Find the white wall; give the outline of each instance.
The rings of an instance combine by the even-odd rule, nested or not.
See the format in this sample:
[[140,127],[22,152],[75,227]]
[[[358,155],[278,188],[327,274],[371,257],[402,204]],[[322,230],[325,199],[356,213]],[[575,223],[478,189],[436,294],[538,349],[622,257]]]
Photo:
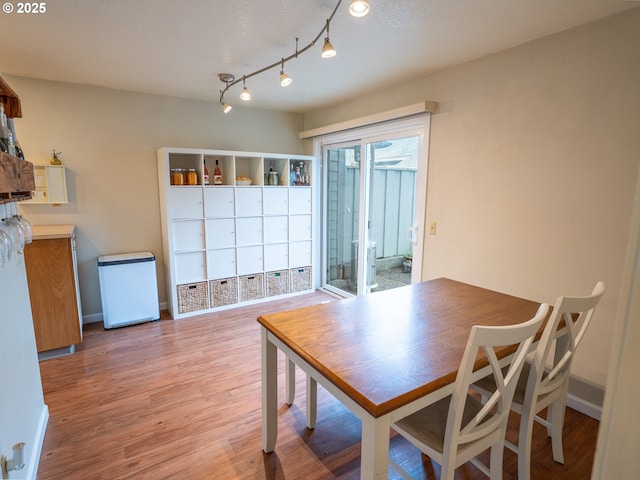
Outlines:
[[640,363],[640,350],[637,345],[640,338],[640,324],[637,320],[640,316],[640,173],[637,183],[634,214],[632,219],[619,305],[603,410],[602,424],[599,431],[592,475],[592,480],[611,479],[630,479],[637,478],[640,467],[640,458],[637,453],[640,442],[640,415],[637,408],[637,399],[640,392],[640,385],[637,380],[637,367]]
[[[25,468],[18,472],[10,472],[10,478],[35,478],[45,429],[48,417],[48,410],[44,402],[31,311],[24,259],[24,255],[20,253],[0,267],[0,455],[4,455],[11,460],[13,456],[12,446],[18,443],[25,442],[24,454]],[[14,211],[5,205],[0,205],[0,219],[11,215]]]
[[609,18],[522,45],[415,80],[305,115],[305,130],[403,106],[422,100],[437,101],[440,109],[432,116],[431,127],[426,223],[438,221],[437,236],[425,236],[424,279],[444,276],[540,301],[552,302],[560,294],[588,294],[598,279],[606,280],[608,288],[573,366],[573,374],[602,388],[605,380],[633,202],[640,147],[640,54],[640,7]]
[[303,146],[296,134],[302,128],[302,115],[236,107],[229,115],[224,115],[216,101],[205,102],[127,92],[101,88],[7,76],[7,80],[21,98],[23,117],[15,120],[17,133],[27,159],[35,163],[47,163],[52,149],[62,151],[62,160],[66,167],[70,204],[61,206],[23,205],[20,210],[35,224],[75,224],[77,228],[79,275],[83,315],[90,320],[101,320],[101,309],[96,257],[103,255],[150,250],[156,255],[160,302],[166,302],[162,251],[156,156],[156,150],[162,146],[224,149],[292,153],[302,153]]

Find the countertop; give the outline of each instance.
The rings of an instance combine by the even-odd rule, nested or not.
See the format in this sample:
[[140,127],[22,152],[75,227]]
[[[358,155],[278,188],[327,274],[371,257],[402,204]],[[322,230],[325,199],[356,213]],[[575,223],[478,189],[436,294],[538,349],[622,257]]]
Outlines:
[[32,225],[32,236],[33,240],[57,239],[62,238],[70,238],[73,236],[75,229],[75,225],[71,224],[62,224],[58,225]]

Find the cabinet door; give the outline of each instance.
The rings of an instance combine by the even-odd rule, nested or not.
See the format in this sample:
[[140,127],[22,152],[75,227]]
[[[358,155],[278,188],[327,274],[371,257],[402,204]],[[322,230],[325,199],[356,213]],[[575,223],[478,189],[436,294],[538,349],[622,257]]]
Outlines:
[[234,217],[234,190],[230,187],[210,186],[204,188],[204,205],[205,217],[209,218],[224,217]]
[[207,251],[207,273],[209,279],[215,279],[226,278],[236,276],[236,252],[234,248],[227,248],[229,249],[211,250]]
[[250,247],[242,247],[237,249],[237,259],[238,275],[247,275],[262,272],[264,271],[263,258],[263,246],[252,246]]
[[235,222],[233,218],[226,218],[222,219],[212,219],[206,220],[206,245],[208,249],[215,249],[235,246],[235,241],[236,237],[235,232]]
[[282,243],[288,241],[288,224],[289,220],[287,216],[274,216],[270,217],[264,217],[264,243],[268,244],[275,243]]
[[289,214],[312,214],[311,187],[290,187],[289,208]]
[[203,205],[202,188],[198,187],[171,187],[170,191],[171,193],[171,217],[175,219],[182,218],[202,218],[203,214]]
[[204,252],[193,252],[191,253],[179,253],[175,255],[176,277],[176,284],[182,284],[191,283],[199,281],[203,281],[206,279],[205,270],[205,257]]
[[262,215],[262,188],[258,187],[241,187],[236,189],[236,215],[240,217],[247,216],[255,216]]
[[285,187],[266,187],[263,193],[264,201],[264,205],[263,207],[265,215],[287,215],[289,210],[288,205],[288,189]]
[[204,249],[204,239],[203,224],[202,220],[196,220],[192,221],[173,221],[173,229],[174,251],[178,251],[199,250]]
[[257,245],[263,243],[263,234],[262,217],[244,217],[236,219],[236,244],[239,246]]
[[295,241],[312,240],[312,215],[297,215],[289,217],[289,241]]
[[[82,339],[81,325],[78,317],[79,297],[77,297],[75,271],[71,239],[67,238],[36,240],[25,246],[24,259],[30,294],[31,312],[33,321],[38,352],[66,347],[80,343]],[[2,321],[4,321],[7,307],[3,305]]]
[[289,254],[290,263],[290,267],[310,266],[312,260],[311,241],[305,241],[301,242],[293,242],[289,244],[290,249]]
[[287,269],[289,264],[288,259],[288,243],[279,244],[265,245],[264,250],[264,267],[265,271],[271,271]]

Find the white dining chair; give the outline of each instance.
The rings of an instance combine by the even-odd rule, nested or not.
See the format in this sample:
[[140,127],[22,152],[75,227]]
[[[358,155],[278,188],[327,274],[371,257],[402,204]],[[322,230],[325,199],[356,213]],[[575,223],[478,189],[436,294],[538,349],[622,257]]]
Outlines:
[[[531,442],[534,421],[543,424],[552,440],[553,459],[559,463],[564,464],[562,438],[565,409],[571,367],[575,352],[585,333],[596,307],[605,291],[605,284],[601,281],[595,285],[591,295],[583,297],[574,297],[560,296],[556,301],[550,318],[537,345],[533,358],[526,361],[517,384],[511,408],[521,416],[518,445],[505,441],[505,446],[518,454],[518,480],[530,480]],[[495,389],[495,381],[489,376],[475,383],[472,388],[482,394],[482,398],[489,398]],[[537,414],[547,407],[546,419]]]
[[[502,476],[502,462],[505,432],[512,398],[519,375],[534,338],[548,312],[549,304],[542,304],[533,318],[523,323],[507,326],[473,326],[470,334],[456,378],[452,394],[433,404],[424,408],[413,414],[392,424],[392,428],[399,433],[432,459],[441,465],[441,480],[453,480],[456,467],[471,461],[493,480],[500,480]],[[497,388],[484,405],[474,396],[469,394],[469,388],[474,376],[474,365],[481,355],[485,356],[489,363],[490,370],[496,379]],[[507,368],[503,371],[495,349],[510,345],[518,345]],[[489,468],[474,458],[486,449],[491,449],[490,464]],[[406,479],[412,478],[390,457],[390,465]]]

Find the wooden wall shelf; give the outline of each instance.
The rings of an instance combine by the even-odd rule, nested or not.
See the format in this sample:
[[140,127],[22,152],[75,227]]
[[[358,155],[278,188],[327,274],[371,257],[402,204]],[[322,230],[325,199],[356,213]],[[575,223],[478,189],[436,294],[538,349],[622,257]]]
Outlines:
[[0,151],[0,204],[30,199],[35,188],[34,171],[32,163],[7,154]]

